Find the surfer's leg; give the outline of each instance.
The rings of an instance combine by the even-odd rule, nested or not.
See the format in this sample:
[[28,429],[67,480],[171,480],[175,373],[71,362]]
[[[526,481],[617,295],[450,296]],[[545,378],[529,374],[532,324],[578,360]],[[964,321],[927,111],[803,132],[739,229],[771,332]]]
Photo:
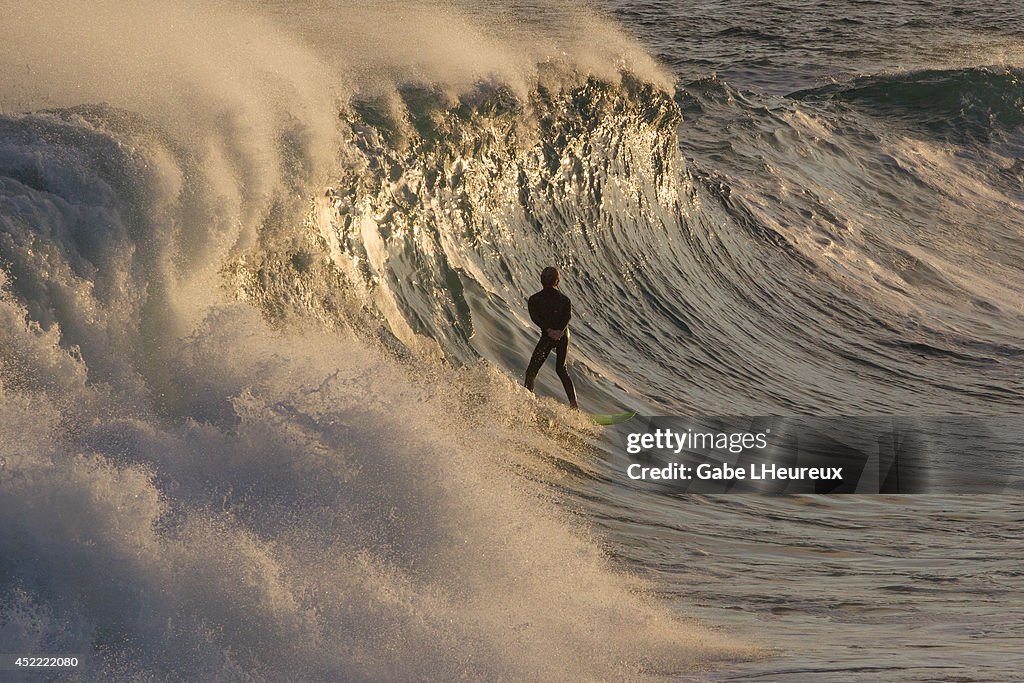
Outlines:
[[569,333],[567,329],[558,342],[556,356],[557,365],[556,366],[558,375],[561,380],[571,406],[575,408],[577,407],[576,393],[573,382],[568,372],[567,365],[568,355]]
[[536,377],[539,371],[554,345],[552,340],[545,335],[542,335],[536,346],[527,370],[525,380],[525,385],[530,391],[534,391],[534,385]]

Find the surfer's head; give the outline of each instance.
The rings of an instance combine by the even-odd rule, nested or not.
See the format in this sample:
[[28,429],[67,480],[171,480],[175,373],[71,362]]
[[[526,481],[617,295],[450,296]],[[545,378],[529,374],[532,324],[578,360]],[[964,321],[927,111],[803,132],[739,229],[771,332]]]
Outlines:
[[540,276],[541,282],[544,287],[558,287],[560,276],[558,269],[553,266],[548,266],[543,269]]

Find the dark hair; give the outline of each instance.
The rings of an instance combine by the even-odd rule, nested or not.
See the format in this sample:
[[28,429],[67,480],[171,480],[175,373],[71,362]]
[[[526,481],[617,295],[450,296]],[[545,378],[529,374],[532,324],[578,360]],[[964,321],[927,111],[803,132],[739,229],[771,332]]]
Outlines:
[[550,287],[558,284],[560,275],[558,269],[553,266],[548,266],[543,269],[540,276],[541,282],[544,287]]

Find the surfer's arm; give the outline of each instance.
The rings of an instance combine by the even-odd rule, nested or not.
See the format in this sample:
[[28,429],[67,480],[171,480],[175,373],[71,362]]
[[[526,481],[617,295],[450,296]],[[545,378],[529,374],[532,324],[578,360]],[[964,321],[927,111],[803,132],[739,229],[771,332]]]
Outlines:
[[535,299],[532,296],[528,301],[528,309],[531,320],[544,331],[544,325],[538,310],[538,305]]
[[554,326],[546,329],[542,328],[549,338],[556,340],[560,339],[564,335],[571,317],[571,304],[566,297],[565,305],[565,309],[554,322]]
[[563,331],[567,328],[572,316],[572,309],[571,302],[566,296],[565,305],[565,309],[561,316],[560,315],[555,328],[556,330]]

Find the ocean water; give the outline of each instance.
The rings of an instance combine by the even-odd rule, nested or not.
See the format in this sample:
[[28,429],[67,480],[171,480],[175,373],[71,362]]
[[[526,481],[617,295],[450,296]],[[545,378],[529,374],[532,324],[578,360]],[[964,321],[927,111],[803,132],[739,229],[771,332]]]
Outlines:
[[1023,669],[1024,509],[1018,496],[782,497],[672,495],[629,486],[605,434],[565,408],[553,370],[542,371],[536,399],[518,385],[534,340],[524,305],[542,265],[557,264],[574,305],[572,368],[586,410],[634,409],[647,414],[1020,416],[1024,389],[1024,64],[1021,8],[990,2],[667,2],[304,2],[0,3],[0,449],[0,653],[81,654],[81,680],[599,680],[1014,681]]

